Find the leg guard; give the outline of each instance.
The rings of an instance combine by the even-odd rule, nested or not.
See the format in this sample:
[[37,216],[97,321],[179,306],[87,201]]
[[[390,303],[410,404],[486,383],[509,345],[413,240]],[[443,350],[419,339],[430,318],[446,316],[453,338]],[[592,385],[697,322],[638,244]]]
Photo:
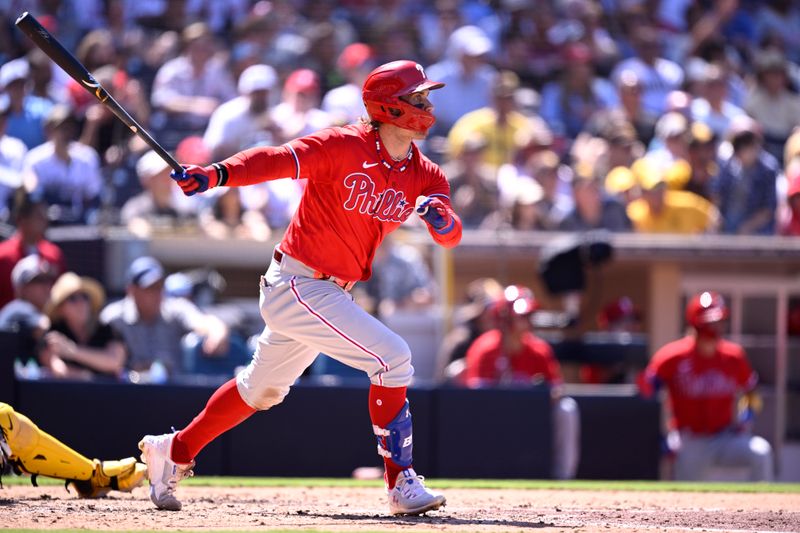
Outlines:
[[383,457],[391,459],[395,464],[403,468],[408,468],[412,463],[413,440],[412,433],[412,420],[408,401],[406,401],[403,407],[394,419],[384,429],[373,424],[373,430],[377,438],[378,444],[377,446],[378,454]]
[[147,469],[145,464],[138,462],[132,456],[118,461],[101,461],[93,459],[94,470],[91,478],[87,480],[68,480],[68,484],[72,486],[81,497],[88,498],[95,498],[105,496],[112,490],[117,490],[123,492],[130,492],[135,488],[141,485],[146,477]]
[[41,475],[62,479],[90,479],[94,470],[94,465],[92,461],[68,447],[50,435],[40,430],[32,421],[22,414],[18,413],[8,404],[0,403],[0,425],[11,453],[10,458],[13,464],[20,470],[28,474]]
[[17,412],[8,404],[0,403],[0,424],[9,462],[18,472],[30,474],[34,476],[41,475],[64,480],[73,485],[81,496],[86,497],[102,496],[112,489],[128,491],[142,483],[146,470],[144,464],[137,464],[134,458],[128,458],[121,461],[107,461],[91,460],[73,450],[50,435],[42,431],[27,417]]

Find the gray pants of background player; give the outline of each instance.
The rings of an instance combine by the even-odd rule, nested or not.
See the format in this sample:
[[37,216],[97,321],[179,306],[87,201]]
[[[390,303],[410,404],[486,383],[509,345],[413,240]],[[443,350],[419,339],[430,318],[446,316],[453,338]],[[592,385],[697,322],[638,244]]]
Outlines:
[[265,410],[281,402],[295,381],[321,352],[349,366],[363,370],[374,384],[390,387],[408,386],[413,374],[410,349],[405,341],[355,303],[351,295],[332,282],[313,278],[314,270],[285,254],[280,264],[273,259],[260,284],[260,309],[265,325],[251,363],[237,375],[237,387],[244,401],[254,409]]
[[675,464],[675,479],[693,481],[706,479],[708,468],[712,466],[729,467],[745,467],[748,471],[748,479],[752,481],[771,481],[774,477],[772,451],[770,444],[762,437],[730,431],[724,431],[714,435],[698,435],[684,429],[680,433],[680,445]]
[[556,479],[573,479],[577,472],[580,454],[580,416],[577,403],[573,398],[566,396],[560,398],[554,402],[552,410],[553,416],[553,461],[552,476]]

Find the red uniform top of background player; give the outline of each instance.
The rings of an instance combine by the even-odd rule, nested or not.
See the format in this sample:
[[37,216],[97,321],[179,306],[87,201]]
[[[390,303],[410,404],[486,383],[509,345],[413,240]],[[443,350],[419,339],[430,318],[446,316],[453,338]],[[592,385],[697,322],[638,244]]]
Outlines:
[[673,418],[672,422],[677,429],[688,429],[697,434],[714,434],[727,428],[733,424],[734,402],[738,394],[753,388],[756,382],[756,376],[747,360],[743,348],[737,344],[720,338],[720,325],[728,316],[727,307],[719,294],[712,292],[704,292],[692,298],[686,307],[686,321],[695,329],[694,334],[667,344],[656,352],[646,370],[646,384],[665,384],[668,388]]
[[261,147],[246,150],[218,164],[216,185],[242,186],[280,178],[309,179],[300,204],[279,246],[280,250],[322,273],[349,281],[367,280],[370,276],[373,257],[384,237],[412,214],[417,196],[436,197],[444,203],[443,207],[453,224],[444,229],[428,228],[435,241],[446,247],[456,246],[461,236],[461,223],[450,207],[448,182],[440,168],[421,153],[412,141],[424,139],[435,120],[427,95],[429,90],[441,88],[443,84],[428,80],[421,66],[411,61],[397,61],[377,67],[366,79],[363,90],[364,103],[372,121],[381,123],[377,129],[367,123],[331,128],[291,141],[280,147]]
[[479,336],[467,350],[465,380],[468,386],[483,386],[487,385],[533,383],[540,382],[555,386],[563,384],[559,365],[549,344],[531,332],[531,314],[537,310],[539,306],[530,289],[523,286],[512,285],[505,288],[502,296],[492,306],[491,310],[496,327]]

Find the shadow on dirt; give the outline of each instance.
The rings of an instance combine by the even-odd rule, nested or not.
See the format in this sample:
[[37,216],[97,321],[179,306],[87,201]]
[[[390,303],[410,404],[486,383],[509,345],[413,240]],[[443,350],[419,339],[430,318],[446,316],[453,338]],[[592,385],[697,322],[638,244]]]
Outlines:
[[[515,520],[479,519],[466,519],[443,515],[397,516],[353,514],[349,513],[338,513],[332,514],[300,511],[296,514],[316,518],[345,521],[364,522],[368,521],[381,524],[391,524],[395,525],[402,523],[413,525],[423,524],[457,526],[497,526],[509,528],[528,528],[532,529],[541,528],[562,527],[551,522],[539,521],[535,522]],[[568,529],[573,527],[567,526]]]

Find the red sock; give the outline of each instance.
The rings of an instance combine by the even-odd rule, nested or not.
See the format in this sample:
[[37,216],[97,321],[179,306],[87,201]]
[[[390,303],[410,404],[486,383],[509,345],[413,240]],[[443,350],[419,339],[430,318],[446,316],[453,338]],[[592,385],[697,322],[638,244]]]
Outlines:
[[[384,428],[393,420],[404,406],[406,399],[406,387],[385,387],[373,384],[370,386],[369,399],[369,411],[371,420],[373,424],[379,427]],[[404,468],[396,464],[389,458],[384,457],[385,473],[385,480],[390,490],[394,488],[395,483],[397,476]]]
[[238,391],[235,377],[218,388],[208,401],[205,408],[196,416],[190,424],[177,433],[173,441],[171,453],[171,459],[177,463],[186,464],[191,463],[199,452],[210,442],[223,433],[244,421],[257,411],[244,402]]

